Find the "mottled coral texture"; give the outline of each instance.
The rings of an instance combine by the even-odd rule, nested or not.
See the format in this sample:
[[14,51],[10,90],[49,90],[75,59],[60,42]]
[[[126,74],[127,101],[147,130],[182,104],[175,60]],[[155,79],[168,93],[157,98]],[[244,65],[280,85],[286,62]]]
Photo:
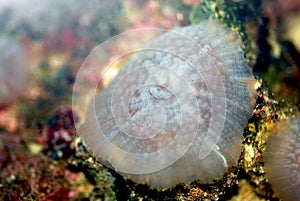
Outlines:
[[87,144],[91,152],[105,164],[133,180],[140,183],[146,183],[158,188],[171,187],[180,182],[188,183],[197,179],[206,182],[222,177],[227,168],[235,164],[240,156],[243,130],[252,114],[253,102],[252,94],[254,79],[250,69],[246,64],[237,34],[231,30],[216,22],[205,21],[197,25],[179,28],[161,35],[148,44],[144,49],[133,55],[109,86],[92,100],[86,121],[79,131]]

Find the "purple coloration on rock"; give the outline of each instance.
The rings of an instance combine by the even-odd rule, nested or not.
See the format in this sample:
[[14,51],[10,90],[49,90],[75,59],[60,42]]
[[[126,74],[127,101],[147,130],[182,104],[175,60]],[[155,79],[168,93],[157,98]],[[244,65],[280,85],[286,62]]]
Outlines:
[[196,25],[177,29],[168,32],[158,37],[137,53],[133,55],[109,86],[96,96],[91,102],[86,120],[79,132],[88,145],[89,149],[100,161],[136,182],[148,184],[158,188],[171,187],[180,182],[188,183],[197,179],[206,182],[222,177],[227,168],[235,164],[240,156],[243,130],[252,114],[253,103],[254,79],[250,69],[246,64],[237,34],[219,23],[206,21]]

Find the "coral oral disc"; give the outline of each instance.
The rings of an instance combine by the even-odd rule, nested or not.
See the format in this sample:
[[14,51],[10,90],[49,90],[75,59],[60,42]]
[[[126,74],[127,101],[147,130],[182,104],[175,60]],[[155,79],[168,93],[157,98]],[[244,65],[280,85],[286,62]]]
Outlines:
[[279,123],[271,132],[267,142],[266,152],[264,153],[264,157],[266,176],[270,182],[276,194],[280,194],[278,195],[285,200],[289,200],[300,201],[300,113],[296,117]]
[[0,60],[0,108],[6,106],[10,104],[14,101],[22,94],[23,94],[27,87],[29,82],[29,70],[27,67],[27,65],[24,51],[18,43],[12,39],[7,37],[2,36],[0,39],[0,53],[1,51]]
[[109,86],[91,100],[86,120],[79,131],[91,151],[100,161],[136,182],[145,183],[158,188],[171,187],[180,182],[188,183],[197,179],[206,182],[222,176],[229,166],[234,165],[238,160],[241,150],[242,132],[252,114],[253,103],[252,90],[253,76],[245,61],[238,37],[234,32],[220,24],[206,21],[197,25],[180,28],[168,32],[151,41],[146,47],[132,56]]

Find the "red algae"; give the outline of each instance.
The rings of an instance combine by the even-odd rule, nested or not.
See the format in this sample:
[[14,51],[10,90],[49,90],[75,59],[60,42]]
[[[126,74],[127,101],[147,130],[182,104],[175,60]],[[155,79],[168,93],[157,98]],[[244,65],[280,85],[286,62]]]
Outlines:
[[23,146],[27,146],[19,135],[0,131],[0,151],[1,155],[0,160],[0,200],[18,200],[22,199],[27,200],[53,200],[57,199],[62,200],[67,200],[71,188],[71,184],[65,180],[66,176],[69,174],[66,170],[66,164],[55,163],[52,159],[42,154],[33,154]]

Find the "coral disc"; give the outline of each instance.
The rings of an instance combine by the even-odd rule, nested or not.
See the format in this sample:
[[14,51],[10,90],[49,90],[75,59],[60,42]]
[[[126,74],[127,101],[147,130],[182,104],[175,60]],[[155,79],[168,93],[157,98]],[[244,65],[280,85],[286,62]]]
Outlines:
[[0,37],[0,53],[1,51],[0,58],[0,107],[5,106],[9,104],[15,100],[18,96],[22,94],[28,85],[29,77],[29,71],[26,65],[26,61],[24,52],[20,45],[15,41],[9,38],[5,37]]
[[283,199],[288,201],[289,200],[300,201],[300,135],[300,113],[294,118],[280,122],[271,132],[268,139],[267,143],[267,147],[264,156],[265,168],[266,176],[271,184],[276,194],[278,194]]
[[79,130],[80,134],[86,142],[91,152],[103,163],[135,181],[152,185],[158,188],[174,186],[178,182],[190,182],[196,179],[206,182],[222,176],[229,166],[234,165],[238,160],[241,150],[241,141],[243,129],[252,113],[253,104],[252,85],[254,81],[251,71],[246,64],[237,34],[219,23],[206,21],[197,25],[180,28],[170,31],[156,38],[132,56],[108,87],[98,94],[91,101],[86,120]]

